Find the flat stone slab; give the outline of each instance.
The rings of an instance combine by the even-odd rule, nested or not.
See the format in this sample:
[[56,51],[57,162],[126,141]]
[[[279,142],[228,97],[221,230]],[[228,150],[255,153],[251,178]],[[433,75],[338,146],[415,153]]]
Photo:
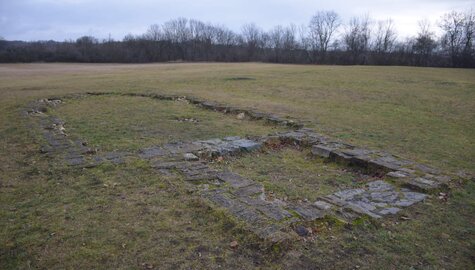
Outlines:
[[308,204],[295,204],[288,207],[291,209],[301,216],[304,220],[311,221],[322,218],[326,215],[325,210],[321,209],[314,205]]
[[194,142],[194,144],[201,148],[200,152],[209,156],[223,156],[236,154],[242,152],[248,152],[253,151],[259,149],[262,145],[262,143],[255,141],[234,136],[235,137],[227,137],[222,140],[220,139],[214,139]]
[[[341,209],[349,209],[361,215],[367,215],[374,218],[380,218],[385,215],[395,214],[401,210],[401,207],[407,207],[424,200],[427,196],[426,194],[410,191],[403,189],[400,190],[396,187],[388,183],[381,180],[379,180],[368,183],[364,188],[343,190],[324,197],[314,204],[322,209],[340,208]],[[327,204],[334,205],[331,207]]]
[[146,148],[140,151],[138,155],[139,155],[140,158],[145,159],[150,159],[155,157],[164,156],[168,154],[167,150],[166,152],[162,147],[155,146],[155,147]]
[[71,166],[79,166],[85,164],[86,161],[83,156],[74,156],[70,157],[66,157],[66,162]]
[[230,185],[235,188],[239,188],[251,185],[253,182],[237,174],[230,172],[218,172],[217,175],[218,179]]
[[262,145],[262,144],[251,140],[243,139],[239,139],[241,140],[237,140],[231,141],[233,145],[234,145],[246,151],[251,151],[259,149]]

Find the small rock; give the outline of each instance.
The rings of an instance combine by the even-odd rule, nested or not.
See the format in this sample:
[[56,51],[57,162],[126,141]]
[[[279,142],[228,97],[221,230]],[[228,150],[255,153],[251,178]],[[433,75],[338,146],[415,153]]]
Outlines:
[[307,236],[311,234],[311,230],[310,232],[306,227],[300,225],[295,228],[295,232],[300,236],[302,237]]
[[237,241],[232,241],[229,245],[230,247],[234,249],[238,247],[238,245],[239,245]]
[[191,153],[185,153],[184,155],[184,159],[187,161],[196,161],[200,159],[195,155]]
[[235,117],[239,120],[243,120],[245,117],[245,113],[242,112],[242,113],[237,114],[237,117]]
[[448,197],[448,195],[446,193],[440,192],[438,198],[438,199],[443,201],[447,201]]

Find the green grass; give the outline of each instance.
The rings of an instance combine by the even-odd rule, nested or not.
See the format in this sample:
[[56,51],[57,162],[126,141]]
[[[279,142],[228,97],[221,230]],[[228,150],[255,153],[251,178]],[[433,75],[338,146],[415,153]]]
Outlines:
[[264,185],[266,192],[271,193],[272,197],[294,201],[303,200],[315,201],[320,196],[328,195],[341,189],[358,187],[371,180],[371,178],[366,176],[355,173],[343,166],[333,163],[326,162],[322,159],[311,158],[309,151],[300,151],[296,149],[289,148],[278,151],[271,151],[267,153],[254,154],[228,160],[223,163],[216,163],[216,168],[232,171],[253,180],[260,182]]
[[[251,107],[285,116],[289,115],[309,121],[309,125],[333,137],[341,137],[356,144],[385,149],[397,154],[426,163],[445,168],[455,172],[462,169],[474,173],[475,147],[474,143],[475,129],[473,122],[475,114],[475,70],[457,69],[400,67],[271,65],[250,63],[246,64],[158,64],[138,65],[34,64],[2,65],[0,75],[0,87],[3,99],[23,100],[34,97],[91,91],[134,92],[191,95],[244,107]],[[236,77],[247,77],[255,80],[228,80]]]
[[469,182],[465,187],[450,194],[449,202],[442,202],[435,198],[429,199],[427,203],[404,210],[402,215],[405,219],[399,217],[387,218],[380,222],[364,221],[350,228],[335,230],[328,230],[326,224],[315,224],[314,229],[321,232],[316,238],[303,244],[298,255],[298,259],[292,254],[287,254],[286,263],[295,268],[310,268],[316,265],[322,265],[322,268],[349,269],[357,268],[363,269],[473,269],[473,252],[475,248],[473,211],[475,207],[475,186],[474,182]]
[[[69,99],[54,111],[55,115],[66,121],[66,128],[68,132],[86,140],[90,145],[103,150],[115,150],[120,149],[137,150],[148,146],[180,141],[193,141],[231,136],[264,135],[280,130],[274,126],[268,125],[261,121],[250,121],[238,120],[235,116],[227,115],[202,109],[182,101],[160,101],[155,99],[140,97],[114,96],[100,96],[98,97],[87,97],[79,99]],[[197,122],[183,121],[186,119],[192,119]]]
[[[252,263],[245,258],[247,252],[237,257],[227,246],[239,233],[239,228],[202,203],[197,196],[191,194],[175,179],[170,179],[159,176],[146,165],[138,163],[133,163],[121,168],[105,165],[94,169],[77,172],[56,172],[46,178],[43,171],[28,180],[33,189],[10,189],[8,194],[2,194],[2,238],[1,253],[2,269],[35,268],[108,268],[119,269],[144,268],[148,265],[163,268],[205,268],[209,265],[214,265],[216,261],[229,261],[228,266],[236,268],[240,265],[250,267]],[[4,203],[14,201],[16,197],[22,197],[15,205]]]
[[[380,221],[362,220],[353,225],[341,226],[327,220],[309,224],[317,233],[314,237],[276,248],[256,239],[231,217],[206,205],[180,177],[164,177],[151,170],[147,162],[134,160],[124,165],[106,165],[86,170],[65,168],[62,163],[39,154],[40,135],[28,119],[20,116],[25,103],[39,98],[92,91],[126,93],[131,92],[188,95],[306,120],[308,125],[327,135],[360,145],[378,148],[452,172],[474,173],[475,147],[475,70],[397,67],[317,66],[250,64],[171,64],[129,65],[43,64],[0,65],[0,269],[105,269],[145,269],[149,267],[164,269],[249,269],[253,268],[288,269],[411,269],[473,269],[475,249],[475,184],[471,181],[454,180],[448,193],[448,201],[439,200],[436,193],[424,203],[403,211],[401,215]],[[65,115],[67,131],[103,148],[138,148],[145,145],[198,136],[220,137],[230,133],[263,134],[273,129],[258,122],[243,121],[178,103],[131,97],[90,97],[69,101],[54,112]],[[307,154],[292,150],[260,154],[258,161],[246,155],[223,166],[263,182],[278,195],[293,198],[311,197],[321,191],[354,184],[352,177],[340,167],[307,158]],[[188,129],[189,123],[179,126],[172,119],[190,114],[201,120],[199,129]],[[228,244],[235,239],[240,243],[238,249],[231,249]],[[296,179],[296,185],[289,184],[288,178]],[[166,122],[154,118],[159,113]],[[247,80],[234,80],[229,78],[252,78]]]

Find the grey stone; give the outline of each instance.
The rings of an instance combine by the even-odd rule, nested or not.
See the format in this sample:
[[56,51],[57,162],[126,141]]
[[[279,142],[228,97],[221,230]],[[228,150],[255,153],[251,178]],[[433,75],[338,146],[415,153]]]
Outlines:
[[171,154],[174,155],[196,152],[202,150],[203,147],[194,143],[183,143],[179,142],[181,143],[172,143],[164,145],[163,148]]
[[407,168],[401,168],[399,171],[412,175],[413,174],[416,172],[415,170]]
[[[368,203],[372,205],[377,208],[383,208],[388,206],[388,203],[380,202],[369,201],[365,202]],[[392,204],[394,204],[393,202]]]
[[200,159],[195,155],[191,153],[185,153],[183,156],[186,161],[196,161]]
[[229,208],[233,205],[233,201],[230,197],[226,195],[221,192],[219,192],[213,191],[215,192],[210,192],[205,194],[208,199],[220,206],[225,208]]
[[300,141],[306,137],[306,135],[305,133],[300,131],[301,130],[296,130],[298,131],[290,131],[282,133],[279,133],[279,137],[282,139],[293,140],[298,142],[299,141]]
[[299,226],[296,226],[295,231],[298,235],[302,237],[309,236],[311,233],[307,228],[301,225],[297,225]]
[[233,204],[229,209],[231,213],[232,213],[238,218],[247,222],[252,226],[254,230],[260,228],[255,226],[263,225],[267,220],[258,212],[254,209],[237,204]]
[[438,174],[441,172],[438,170],[422,164],[417,164],[416,163],[415,168],[418,170],[422,171],[426,173],[434,174]]
[[239,199],[238,200],[248,205],[253,206],[258,206],[265,205],[271,203],[271,202],[266,201],[265,198],[261,198],[250,196],[239,196],[235,198]]
[[432,180],[427,179],[419,177],[417,178],[411,179],[406,183],[411,187],[417,189],[427,190],[439,188],[440,184],[439,183]]
[[[360,217],[361,215],[362,214],[351,209],[345,208],[341,208],[336,211],[335,212],[336,217],[344,221],[345,222],[350,222]],[[378,216],[377,218],[379,218]]]
[[399,196],[400,195],[396,192],[390,191],[387,191],[383,192],[372,192],[370,195],[371,200],[374,201],[378,202],[391,203],[397,200]]
[[161,161],[154,163],[152,166],[152,168],[159,169],[175,169],[177,168],[185,165],[184,162],[166,162]]
[[289,212],[283,209],[276,205],[269,203],[265,204],[256,206],[256,208],[268,217],[278,221],[292,216]]
[[400,199],[400,200],[395,201],[397,202],[392,203],[392,205],[402,207],[407,207],[412,205],[417,202],[409,200],[404,199]]
[[394,190],[394,188],[392,185],[381,180],[376,180],[378,181],[374,181],[367,184],[369,190],[372,191],[385,191]]
[[366,156],[372,153],[372,151],[366,149],[356,148],[354,149],[350,149],[341,151],[343,152],[343,153],[349,156]]
[[434,185],[435,183],[434,181],[420,177],[415,179],[414,180],[422,184],[429,185]]
[[330,156],[336,160],[341,162],[342,161],[346,162],[350,161],[354,159],[354,157],[344,154],[344,153],[337,150],[333,150]]
[[345,207],[345,208],[350,209],[355,212],[358,213],[370,216],[370,217],[378,219],[382,217],[372,212],[365,208],[360,206],[360,205],[353,203],[355,202],[349,202]]
[[230,137],[226,137],[222,140],[227,141],[234,141],[242,139],[238,136],[228,136]]
[[368,211],[372,211],[376,210],[376,207],[372,203],[361,201],[352,201],[347,203],[350,204],[355,205],[364,209]]
[[232,140],[232,144],[246,151],[251,151],[259,149],[261,146],[261,144],[257,142],[250,140],[245,139],[242,139],[233,141]]
[[365,192],[365,190],[361,189],[347,189],[349,190],[344,190],[334,193],[333,195],[338,197],[343,200],[350,200],[354,198],[356,196],[361,194]]
[[387,176],[395,178],[404,178],[408,177],[408,174],[402,171],[395,171],[387,173]]
[[201,181],[214,180],[216,179],[216,175],[212,173],[206,173],[202,174],[199,174],[187,176],[185,179],[187,181],[193,182],[194,181]]
[[367,215],[373,218],[380,218],[382,217],[378,215],[367,209],[366,207],[373,207],[369,204],[367,204],[360,201],[350,201],[352,202],[347,202],[347,204],[343,208],[350,209],[355,212],[360,214]]
[[70,157],[66,158],[68,165],[73,166],[77,166],[85,164],[85,160],[84,157],[80,156],[76,156],[74,157]]
[[422,201],[427,198],[427,195],[425,194],[420,193],[416,192],[402,192],[405,199],[406,199],[413,202],[418,202]]
[[390,161],[387,160],[383,158],[378,158],[380,159],[371,160],[368,162],[374,166],[376,166],[385,170],[396,171],[400,169],[401,167],[398,163]]
[[336,196],[332,195],[328,195],[321,198],[321,199],[330,203],[337,206],[343,206],[347,204],[347,202]]
[[314,206],[320,209],[325,211],[330,210],[333,206],[330,204],[324,201],[321,201],[319,200],[314,203]]
[[163,149],[163,148],[155,146],[156,147],[152,147],[144,149],[139,152],[139,157],[143,159],[150,159],[155,157],[164,156],[168,154],[168,152]]
[[290,209],[294,210],[295,212],[306,220],[312,221],[320,218],[324,217],[325,213],[321,210],[313,206],[309,205],[293,205],[289,207],[291,208]]
[[197,142],[205,145],[218,145],[223,143],[224,142],[220,139],[209,139],[211,140],[208,140]]
[[219,172],[221,173],[217,173],[217,175],[218,179],[231,185],[231,186],[235,188],[239,188],[243,187],[248,186],[253,182],[249,180],[240,176],[240,175],[230,172]]
[[238,189],[233,192],[236,196],[251,196],[260,194],[264,192],[264,189],[262,185],[257,183],[255,183],[253,184],[248,186],[242,187]]
[[364,168],[368,167],[368,164],[371,159],[369,156],[361,155],[357,155],[359,156],[351,156],[349,160],[352,165],[356,165],[356,166]]
[[318,156],[326,158],[329,158],[331,153],[333,149],[325,146],[323,145],[313,145],[311,151],[312,155]]

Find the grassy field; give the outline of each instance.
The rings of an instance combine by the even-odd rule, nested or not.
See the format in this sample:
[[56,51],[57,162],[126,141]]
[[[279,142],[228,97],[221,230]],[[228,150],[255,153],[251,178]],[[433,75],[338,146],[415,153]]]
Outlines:
[[284,198],[289,201],[304,200],[314,201],[320,196],[327,195],[342,189],[359,187],[370,181],[375,179],[371,177],[353,172],[344,166],[333,163],[326,162],[322,159],[311,158],[309,151],[300,151],[296,149],[284,149],[280,151],[273,151],[266,153],[260,153],[232,159],[224,163],[218,163],[216,167],[222,169],[234,172],[238,174],[262,183],[270,196],[280,199]]
[[203,140],[211,138],[221,138],[229,136],[247,136],[265,135],[279,130],[279,129],[262,121],[241,121],[234,117],[216,112],[207,111],[181,101],[159,101],[148,98],[140,97],[106,96],[72,99],[65,100],[67,105],[60,107],[53,113],[66,121],[66,129],[84,139],[92,146],[106,151],[119,150],[136,150],[151,146],[173,142]]
[[[124,165],[105,164],[89,170],[71,169],[41,155],[38,131],[31,128],[30,120],[20,115],[27,102],[40,98],[86,92],[149,93],[191,95],[205,99],[301,119],[321,133],[355,144],[383,150],[436,167],[451,173],[472,176],[475,172],[475,70],[398,67],[320,66],[250,64],[152,64],[148,65],[28,64],[0,65],[0,269],[52,268],[177,269],[257,268],[314,269],[473,269],[475,264],[475,184],[473,180],[457,180],[451,183],[447,201],[432,195],[425,203],[404,211],[401,215],[380,221],[364,220],[351,226],[343,226],[329,220],[310,224],[316,233],[312,238],[295,242],[285,247],[270,246],[257,239],[226,213],[210,208],[189,190],[182,179],[156,174],[145,161],[133,161]],[[257,122],[249,122],[198,109],[190,105],[133,97],[100,96],[68,101],[53,112],[66,120],[67,131],[85,139],[92,145],[106,150],[133,149],[170,141],[220,137],[228,135],[256,135],[276,131],[273,127]],[[279,196],[287,196],[291,199],[314,198],[317,194],[308,191],[313,188],[325,193],[339,187],[357,185],[358,175],[341,167],[309,159],[307,153],[289,149],[261,154],[257,162],[254,154],[219,165],[256,179]],[[228,243],[237,240],[240,247],[231,250]],[[193,118],[199,122],[178,121]]]

